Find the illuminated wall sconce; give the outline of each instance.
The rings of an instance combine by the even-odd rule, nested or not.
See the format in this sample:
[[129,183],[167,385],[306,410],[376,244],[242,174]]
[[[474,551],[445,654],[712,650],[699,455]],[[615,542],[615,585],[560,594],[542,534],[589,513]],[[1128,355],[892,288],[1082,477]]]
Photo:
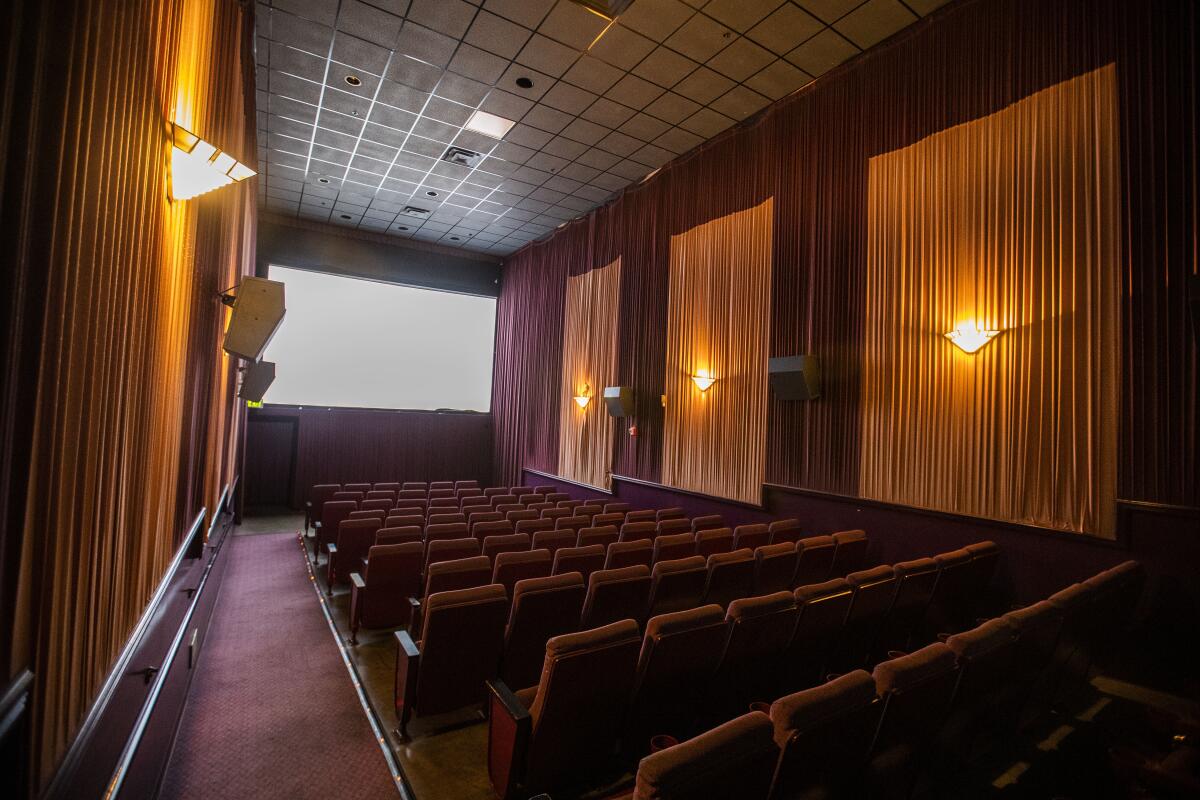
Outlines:
[[705,392],[715,383],[716,379],[710,375],[705,371],[701,371],[692,376],[692,380],[696,386],[701,392]]
[[176,200],[186,200],[219,188],[239,182],[256,175],[256,172],[177,124],[172,124],[171,170],[170,181],[172,198]]
[[991,330],[979,328],[975,323],[961,323],[955,330],[945,333],[945,337],[964,352],[970,354],[977,352],[1003,331],[999,330]]
[[585,409],[588,405],[591,399],[590,390],[590,385],[585,384],[583,391],[578,395],[574,396],[574,400],[580,409]]

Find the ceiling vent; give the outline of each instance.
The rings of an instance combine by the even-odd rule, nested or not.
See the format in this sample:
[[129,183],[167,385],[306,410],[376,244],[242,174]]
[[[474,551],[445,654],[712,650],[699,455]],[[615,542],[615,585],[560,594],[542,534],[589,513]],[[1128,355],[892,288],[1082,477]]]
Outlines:
[[608,18],[610,20],[625,12],[633,2],[633,0],[573,0],[576,4],[580,5]]
[[447,149],[440,160],[470,168],[474,168],[483,158],[482,154],[459,147],[452,146]]
[[403,210],[400,213],[407,216],[425,219],[429,217],[431,212],[427,209],[411,206],[405,206]]

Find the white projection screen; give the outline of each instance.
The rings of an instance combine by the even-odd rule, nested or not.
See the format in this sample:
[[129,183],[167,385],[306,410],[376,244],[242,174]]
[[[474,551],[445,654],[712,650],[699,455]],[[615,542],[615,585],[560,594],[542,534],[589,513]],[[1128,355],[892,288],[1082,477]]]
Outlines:
[[262,358],[276,363],[276,378],[263,399],[266,403],[313,406],[403,409],[445,409],[489,411],[496,316],[496,298],[423,289],[271,264],[268,277],[285,284],[286,315]]

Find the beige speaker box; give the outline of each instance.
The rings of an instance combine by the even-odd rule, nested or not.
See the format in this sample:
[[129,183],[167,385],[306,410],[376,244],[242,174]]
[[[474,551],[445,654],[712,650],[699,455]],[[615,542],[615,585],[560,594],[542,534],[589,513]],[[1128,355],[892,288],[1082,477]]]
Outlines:
[[229,325],[223,344],[224,350],[233,355],[252,361],[258,361],[285,316],[284,283],[255,277],[243,279],[236,293]]
[[261,361],[248,365],[244,370],[238,396],[244,399],[255,402],[261,402],[267,390],[275,378],[275,372],[276,366],[274,362]]

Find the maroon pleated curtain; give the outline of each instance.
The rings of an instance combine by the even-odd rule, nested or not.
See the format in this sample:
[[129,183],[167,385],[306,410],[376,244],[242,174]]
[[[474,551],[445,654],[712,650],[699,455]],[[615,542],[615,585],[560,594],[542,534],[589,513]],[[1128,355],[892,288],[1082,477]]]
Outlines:
[[768,399],[766,482],[855,496],[860,494],[862,368],[866,280],[867,172],[871,157],[903,148],[943,130],[993,114],[1037,92],[1111,63],[1116,67],[1120,148],[1122,248],[1120,260],[1121,352],[1117,496],[1126,499],[1186,505],[1200,505],[1197,357],[1182,284],[1198,262],[1197,97],[1198,10],[1192,1],[1133,3],[1122,0],[965,0],[938,11],[877,50],[843,67],[624,193],[621,197],[508,259],[500,304],[494,401],[497,476],[517,477],[522,466],[545,468],[554,463],[558,432],[547,406],[559,365],[562,289],[566,274],[621,258],[623,273],[617,372],[638,393],[637,416],[615,430],[613,473],[654,481],[662,478],[662,389],[666,336],[669,242],[674,234],[773,197],[775,208],[770,314],[770,355],[817,354],[823,366],[823,397],[803,404]]

